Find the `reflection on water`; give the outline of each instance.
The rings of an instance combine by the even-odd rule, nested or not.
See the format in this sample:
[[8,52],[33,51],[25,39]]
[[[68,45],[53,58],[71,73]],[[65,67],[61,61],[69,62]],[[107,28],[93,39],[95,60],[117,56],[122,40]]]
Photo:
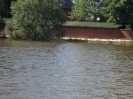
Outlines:
[[0,39],[0,99],[133,99],[133,46],[122,46],[98,44],[90,44],[83,42],[42,42],[20,41],[15,41]]

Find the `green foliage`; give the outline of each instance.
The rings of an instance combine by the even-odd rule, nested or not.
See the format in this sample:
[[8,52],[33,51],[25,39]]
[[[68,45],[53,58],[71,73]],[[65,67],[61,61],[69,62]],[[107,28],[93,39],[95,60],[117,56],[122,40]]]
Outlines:
[[98,16],[100,19],[100,21],[105,21],[105,19],[103,15],[104,11],[104,1],[102,0],[75,0],[74,6],[73,6],[70,18],[74,19],[78,21],[98,21],[96,20]]
[[[64,22],[65,24],[65,16],[62,10],[62,6],[60,2],[62,1],[58,0],[25,0],[17,0],[16,2],[12,2],[11,6],[11,10],[13,17],[11,23],[8,27],[11,29],[20,30],[24,32],[26,36],[25,36],[24,40],[26,38],[33,40],[49,40],[53,39],[53,36],[48,32],[55,31],[57,33],[62,30],[62,26]],[[61,37],[56,37],[56,34],[54,38],[59,38]]]
[[3,16],[1,17],[6,18],[11,17],[10,10],[10,5],[12,1],[17,1],[15,0],[0,0],[0,16]]
[[5,30],[10,31],[11,31],[15,30],[13,25],[12,24],[12,20],[10,23],[6,23],[6,25]]
[[16,30],[15,30],[11,32],[9,38],[17,40],[21,39],[21,37],[17,32]]
[[4,20],[0,17],[0,30],[4,30],[6,24]]
[[1,11],[4,4],[3,0],[0,0],[0,11]]
[[0,0],[0,17],[3,12],[5,7],[4,2],[3,0]]
[[133,0],[106,0],[106,14],[105,14],[108,19],[108,22],[120,23],[125,24],[133,22],[133,5],[132,7],[133,3]]
[[127,30],[131,30],[131,28],[129,24],[127,24],[125,29]]

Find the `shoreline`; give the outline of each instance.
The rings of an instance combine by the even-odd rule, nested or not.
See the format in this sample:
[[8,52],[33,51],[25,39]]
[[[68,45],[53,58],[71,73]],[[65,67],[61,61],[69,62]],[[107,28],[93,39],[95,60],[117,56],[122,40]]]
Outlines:
[[63,37],[63,40],[75,40],[79,41],[77,40],[82,41],[103,41],[104,42],[105,41],[118,42],[124,41],[129,42],[133,41],[133,40],[128,40],[124,39],[126,40],[122,39],[103,39],[93,38],[95,39],[89,38],[75,38]]
[[109,44],[122,45],[133,45],[133,40],[129,40],[119,39],[96,39],[98,38],[93,39],[79,38],[71,38],[65,37],[62,39],[67,41],[71,41],[75,42],[73,41],[78,42],[84,42],[93,43],[97,44],[95,43],[99,44],[97,43],[105,44]]
[[[105,39],[91,38],[80,38],[66,37],[61,38],[64,40],[73,41],[92,41],[96,42],[94,41],[103,42],[133,42],[133,40],[121,39]],[[5,38],[6,39],[7,38],[8,40],[9,36],[6,36],[0,35],[0,38]]]
[[[86,38],[88,39],[84,38],[73,38],[63,37],[61,41],[73,42],[77,43],[75,42],[84,42],[92,44],[108,44],[121,45],[133,45],[133,40],[129,40],[119,39],[100,39],[94,38],[96,39],[89,38],[91,39]],[[0,37],[0,39],[10,39],[7,37]],[[53,42],[56,41],[58,40],[53,40]],[[50,42],[52,42],[51,40]],[[25,39],[25,41],[26,41],[26,40]],[[60,41],[60,40],[59,39],[59,41]]]

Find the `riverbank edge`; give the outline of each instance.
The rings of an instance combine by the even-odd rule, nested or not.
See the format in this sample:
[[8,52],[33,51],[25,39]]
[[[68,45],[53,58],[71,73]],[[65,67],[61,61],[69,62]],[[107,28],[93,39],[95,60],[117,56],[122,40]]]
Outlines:
[[93,39],[89,38],[91,39],[86,38],[88,39],[84,38],[73,38],[63,37],[63,40],[68,41],[82,42],[94,43],[98,43],[111,44],[111,43],[116,44],[133,44],[133,40],[129,40],[115,39],[96,39],[98,38]]
[[[63,28],[65,31],[65,35],[62,39],[62,40],[71,41],[79,41],[94,42],[133,42],[133,30],[130,30],[118,29],[118,26],[116,29],[116,27],[114,28],[94,27],[73,26],[64,26]],[[5,30],[1,30],[3,31],[0,31],[0,38],[9,38],[9,36],[10,32]],[[20,30],[20,34],[22,34],[23,34],[23,32],[21,33],[21,32]],[[54,35],[54,33],[51,34]]]
[[[67,37],[63,37],[62,40],[67,41],[74,41],[87,42],[111,42],[109,43],[114,42],[132,42],[133,44],[133,42],[132,38],[131,40],[123,39],[106,39],[92,38],[81,38]],[[9,35],[0,35],[0,38],[7,39],[9,38]],[[5,34],[7,34],[6,32]]]

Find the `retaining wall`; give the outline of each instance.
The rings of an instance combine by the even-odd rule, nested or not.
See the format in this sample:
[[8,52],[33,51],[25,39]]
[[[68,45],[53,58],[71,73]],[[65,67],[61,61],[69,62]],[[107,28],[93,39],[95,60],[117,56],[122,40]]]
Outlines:
[[[129,40],[133,40],[133,30],[120,30],[116,28],[108,28],[92,27],[83,27],[79,26],[81,27],[75,26],[64,26],[64,30],[66,31],[65,33],[65,37],[69,39],[73,38],[77,39],[76,38],[80,39],[78,38],[91,39],[116,39]],[[8,35],[3,29],[0,33],[0,37],[4,37],[8,36]]]
[[70,26],[65,26],[64,28],[65,32],[66,30],[65,37],[70,38],[78,38],[93,39],[117,39],[132,40],[133,38],[133,31],[125,30],[120,30],[116,28],[108,28],[92,27],[86,27]]

